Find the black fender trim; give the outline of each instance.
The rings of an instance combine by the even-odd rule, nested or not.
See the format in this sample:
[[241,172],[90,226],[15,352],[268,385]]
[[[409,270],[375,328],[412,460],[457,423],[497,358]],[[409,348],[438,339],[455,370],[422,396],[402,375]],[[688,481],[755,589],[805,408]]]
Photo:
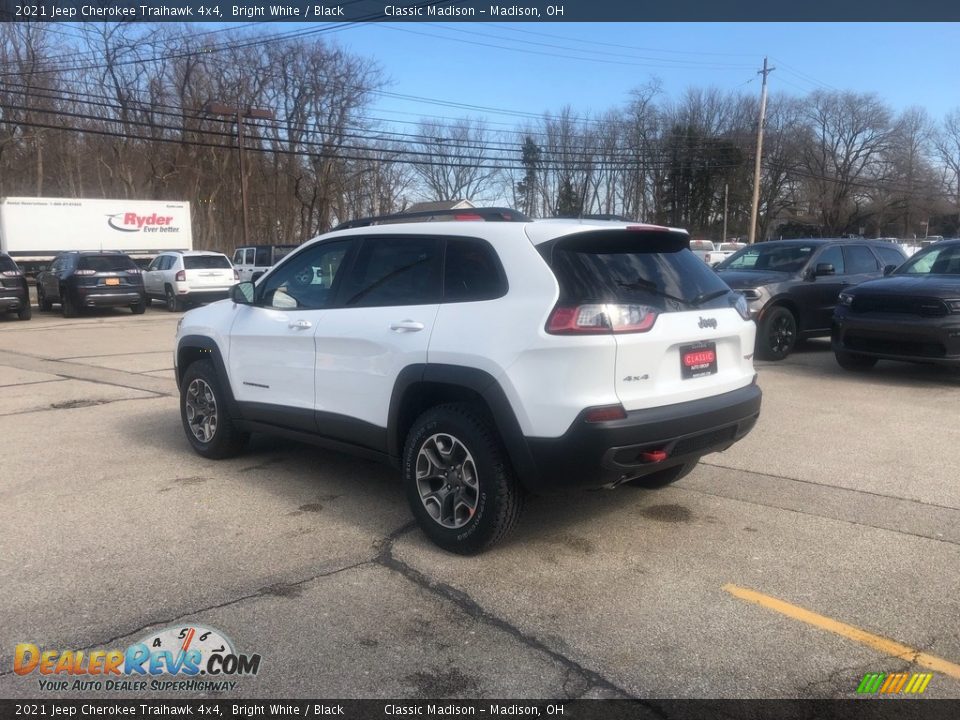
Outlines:
[[185,366],[182,360],[185,350],[199,350],[204,359],[208,359],[213,365],[221,381],[226,397],[229,415],[233,419],[242,419],[243,417],[240,407],[233,394],[225,364],[219,348],[215,341],[210,337],[199,335],[187,335],[181,338],[177,346],[177,359],[176,380],[179,391],[185,370]]
[[399,463],[403,450],[404,437],[402,437],[403,421],[401,414],[411,392],[416,392],[418,384],[435,384],[467,389],[480,396],[487,406],[518,478],[525,484],[536,476],[536,465],[511,405],[502,388],[495,378],[483,370],[455,365],[428,363],[408,366],[398,375],[391,398],[388,417],[387,453],[395,463]]

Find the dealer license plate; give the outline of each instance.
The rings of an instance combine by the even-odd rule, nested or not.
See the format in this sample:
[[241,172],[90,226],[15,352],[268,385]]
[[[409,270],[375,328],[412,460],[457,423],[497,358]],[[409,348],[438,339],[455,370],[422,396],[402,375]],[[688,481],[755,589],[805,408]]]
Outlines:
[[683,379],[696,378],[716,374],[718,370],[715,342],[702,342],[680,347],[681,375]]

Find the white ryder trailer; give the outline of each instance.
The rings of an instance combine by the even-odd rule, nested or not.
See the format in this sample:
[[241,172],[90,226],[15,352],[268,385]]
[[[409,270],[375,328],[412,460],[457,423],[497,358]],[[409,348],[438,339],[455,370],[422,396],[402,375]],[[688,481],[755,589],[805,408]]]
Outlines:
[[25,197],[0,198],[0,250],[6,252],[30,275],[45,268],[58,253],[71,250],[113,250],[125,252],[143,266],[160,252],[170,250],[192,250],[193,244],[190,203],[178,201],[111,200]]

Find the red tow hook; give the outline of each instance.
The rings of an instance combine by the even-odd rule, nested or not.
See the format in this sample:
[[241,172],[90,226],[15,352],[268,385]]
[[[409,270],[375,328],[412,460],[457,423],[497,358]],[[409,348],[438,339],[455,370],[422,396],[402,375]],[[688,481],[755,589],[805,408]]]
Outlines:
[[644,451],[640,453],[640,457],[643,462],[650,463],[658,463],[668,459],[668,453],[664,450],[651,450],[649,451]]

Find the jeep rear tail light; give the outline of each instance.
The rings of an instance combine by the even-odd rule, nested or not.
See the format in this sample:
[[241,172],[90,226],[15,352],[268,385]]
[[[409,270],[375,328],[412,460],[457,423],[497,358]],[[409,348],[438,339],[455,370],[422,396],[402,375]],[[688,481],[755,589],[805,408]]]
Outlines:
[[235,281],[239,283],[240,278],[238,269],[233,269],[233,276]]
[[185,270],[181,270],[176,273],[175,277],[175,281],[182,282],[186,280]]
[[609,303],[605,304],[586,304],[575,306],[556,306],[548,320],[546,329],[549,334],[564,334],[636,333],[649,331],[654,325],[657,315],[657,310],[645,305]]
[[23,274],[17,270],[10,270],[1,272],[0,273],[4,277],[19,277]]
[[131,268],[126,270],[127,274],[134,275],[138,275],[142,274],[142,270],[138,268]]
[[95,275],[96,271],[92,269],[78,269],[74,271],[74,275],[83,276],[88,276]]

